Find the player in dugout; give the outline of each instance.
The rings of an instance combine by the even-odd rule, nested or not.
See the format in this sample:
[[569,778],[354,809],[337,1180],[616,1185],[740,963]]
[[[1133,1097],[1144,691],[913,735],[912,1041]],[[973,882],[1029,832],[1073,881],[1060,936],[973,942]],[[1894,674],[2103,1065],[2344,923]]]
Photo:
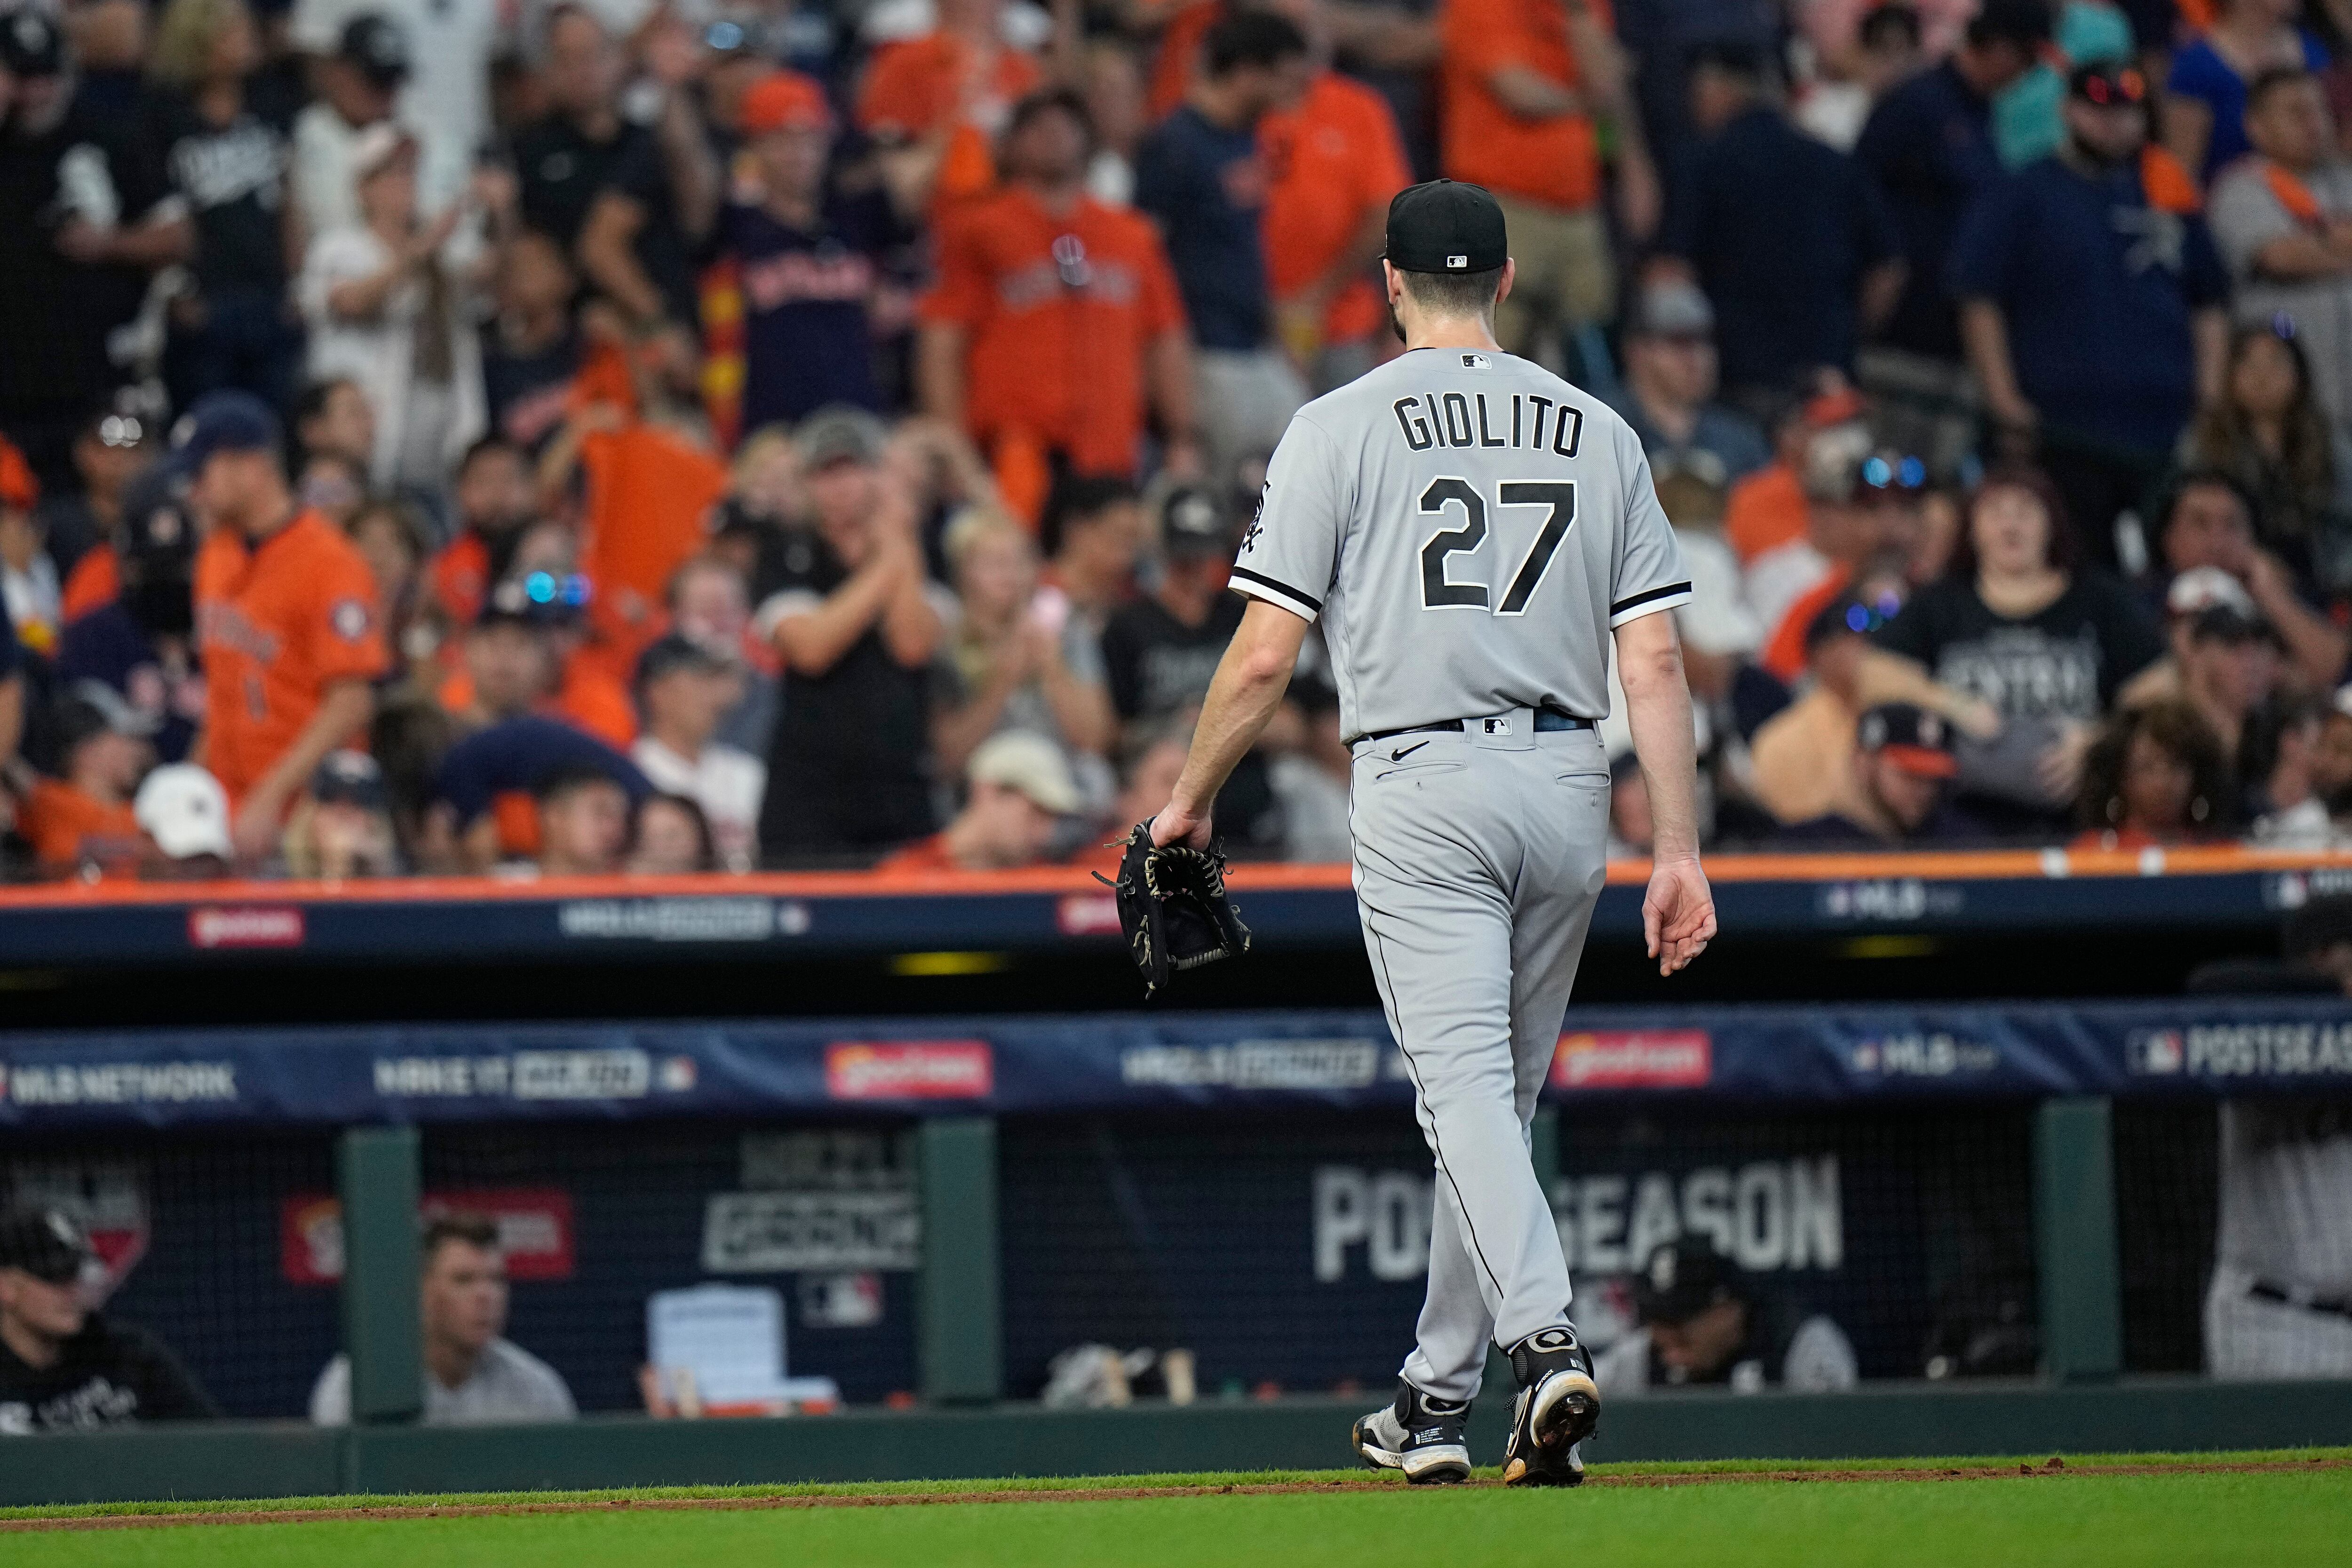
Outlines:
[[287,812],[329,752],[362,742],[375,705],[371,683],[387,665],[373,570],[338,526],[301,504],[286,479],[279,422],[264,403],[242,392],[215,392],[196,401],[173,460],[188,479],[188,497],[206,532],[194,569],[197,633],[207,681],[205,727],[189,754],[219,779],[232,803],[234,841],[241,855],[259,857],[276,845]]
[[204,1390],[163,1345],[142,1331],[104,1317],[92,1303],[106,1273],[82,1227],[59,1207],[26,1205],[0,1217],[0,1437],[114,1427],[143,1422],[211,1418],[221,1414]]
[[[478,1215],[446,1215],[426,1223],[420,1245],[420,1316],[424,1367],[422,1420],[425,1425],[469,1425],[571,1420],[578,1412],[567,1384],[550,1365],[503,1337],[509,1308],[509,1280],[494,1221]],[[352,1370],[349,1356],[339,1353],[323,1370],[312,1392],[310,1418],[318,1426],[349,1426],[352,1415]]]
[[1639,1394],[1655,1387],[1718,1384],[1738,1394],[1775,1388],[1813,1393],[1851,1390],[1859,1377],[1855,1351],[1843,1331],[1825,1314],[1801,1314],[1773,1297],[1704,1240],[1686,1237],[1654,1248],[1631,1283],[1639,1325],[1596,1357],[1595,1377],[1606,1397]]

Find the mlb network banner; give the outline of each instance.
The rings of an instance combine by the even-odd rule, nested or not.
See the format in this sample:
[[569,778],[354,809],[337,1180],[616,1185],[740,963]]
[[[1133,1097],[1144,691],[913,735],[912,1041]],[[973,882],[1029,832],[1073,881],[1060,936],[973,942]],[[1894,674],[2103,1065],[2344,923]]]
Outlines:
[[[0,1127],[312,1124],[796,1113],[908,1115],[1297,1104],[1350,1107],[1409,1102],[1410,1077],[1377,1012],[1327,1011],[688,1024],[494,1025],[11,1035],[0,1037]],[[1683,1010],[1577,1008],[1556,1049],[1547,1091],[1554,1100],[1605,1096],[1762,1104],[1992,1100],[2070,1095],[2352,1092],[2352,1004],[2321,998],[1927,1007],[1753,1006]]]

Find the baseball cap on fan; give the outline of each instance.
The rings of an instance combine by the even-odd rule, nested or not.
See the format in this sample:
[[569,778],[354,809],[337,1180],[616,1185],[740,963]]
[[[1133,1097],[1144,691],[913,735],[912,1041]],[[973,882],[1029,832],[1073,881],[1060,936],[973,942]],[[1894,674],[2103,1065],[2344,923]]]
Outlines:
[[1205,489],[1186,485],[1169,492],[1161,510],[1161,543],[1170,557],[1188,559],[1229,555],[1233,542],[1230,529],[1214,498]]
[[226,390],[210,393],[197,399],[173,430],[172,463],[178,473],[190,479],[198,478],[211,457],[225,452],[282,451],[282,431],[277,416],[260,398],[243,391]]
[[1385,258],[1393,268],[1408,272],[1474,274],[1501,268],[1508,259],[1507,225],[1501,209],[1491,194],[1480,185],[1439,179],[1408,187],[1392,199],[1388,211]]
[[342,29],[336,54],[380,90],[391,90],[401,87],[412,74],[412,58],[406,32],[394,18],[377,12],[366,12],[352,17]]
[[58,24],[51,17],[26,5],[0,17],[0,68],[14,77],[25,79],[52,78],[62,74],[65,68],[64,42]]
[[887,439],[887,428],[871,412],[835,403],[820,408],[810,414],[792,434],[805,469],[813,474],[839,462],[852,462],[866,467],[879,461]]
[[372,812],[383,811],[387,805],[384,780],[380,765],[367,753],[345,748],[328,752],[314,771],[310,787],[310,797],[320,805],[340,804]]
[[988,784],[1016,790],[1045,812],[1065,816],[1078,810],[1083,801],[1060,748],[1039,735],[1013,730],[992,737],[976,749],[967,765],[967,779],[974,784]]
[[140,739],[151,738],[162,725],[157,716],[141,711],[112,688],[93,679],[75,682],[51,712],[51,724],[59,758],[68,758],[82,742],[107,734]]
[[1911,704],[1900,702],[1877,705],[1863,713],[1857,728],[1857,748],[1864,752],[1883,756],[1906,772],[1921,777],[1951,778],[1958,773],[1950,723],[1940,715]]
[[779,69],[764,76],[744,93],[739,112],[741,130],[748,136],[758,136],[786,129],[829,130],[833,123],[831,107],[821,84],[801,72]]
[[2263,635],[2267,626],[2250,593],[2233,575],[2219,567],[2202,566],[2183,571],[2175,576],[2166,593],[2166,609],[2168,619],[2191,623],[2199,635],[2242,642]]
[[222,785],[204,767],[181,763],[156,768],[142,783],[133,803],[134,819],[167,858],[179,861],[209,855],[226,860],[233,856],[227,800]]

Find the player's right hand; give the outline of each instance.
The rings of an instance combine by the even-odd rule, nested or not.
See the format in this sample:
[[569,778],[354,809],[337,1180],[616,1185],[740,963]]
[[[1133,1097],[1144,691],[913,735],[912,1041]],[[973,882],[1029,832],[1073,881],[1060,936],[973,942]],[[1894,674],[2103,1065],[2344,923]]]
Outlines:
[[1644,934],[1648,955],[1659,961],[1661,976],[1672,975],[1699,955],[1717,931],[1710,887],[1699,863],[1694,858],[1655,861],[1643,904]]

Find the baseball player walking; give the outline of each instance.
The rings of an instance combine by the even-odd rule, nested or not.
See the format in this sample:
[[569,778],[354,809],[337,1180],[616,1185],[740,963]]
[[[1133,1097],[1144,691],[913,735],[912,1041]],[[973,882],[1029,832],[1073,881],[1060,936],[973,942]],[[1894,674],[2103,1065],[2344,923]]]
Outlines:
[[1655,855],[1643,912],[1648,952],[1669,974],[1696,958],[1717,931],[1711,895],[1696,853],[1692,717],[1671,610],[1689,601],[1691,587],[1636,436],[1605,405],[1496,344],[1492,314],[1513,281],[1503,213],[1483,187],[1438,180],[1405,190],[1391,204],[1383,270],[1388,300],[1408,353],[1298,411],[1274,455],[1258,518],[1244,537],[1231,584],[1253,601],[1214,678],[1181,778],[1152,826],[1155,842],[1208,844],[1210,802],[1277,706],[1310,622],[1322,619],[1352,753],[1353,879],[1374,975],[1411,1076],[1437,1173],[1427,1299],[1394,1404],[1355,1423],[1361,1457],[1418,1482],[1466,1479],[1465,1421],[1491,1342],[1506,1350],[1519,1386],[1503,1473],[1508,1485],[1574,1485],[1583,1475],[1576,1448],[1600,1415],[1591,1360],[1567,1318],[1571,1289],[1548,1201],[1530,1163],[1528,1128],[1554,1050],[1603,871],[1609,782],[1595,721],[1606,713],[1609,641],[1613,637],[1633,736],[1656,820]]

